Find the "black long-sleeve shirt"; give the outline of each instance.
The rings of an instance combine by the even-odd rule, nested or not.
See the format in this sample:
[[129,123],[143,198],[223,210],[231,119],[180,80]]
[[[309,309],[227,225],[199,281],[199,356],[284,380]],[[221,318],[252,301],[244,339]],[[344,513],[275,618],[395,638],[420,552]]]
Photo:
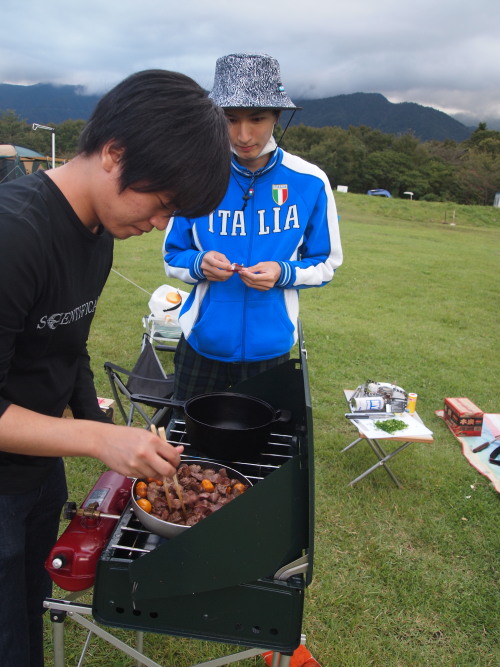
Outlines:
[[[41,171],[0,186],[0,417],[11,403],[51,416],[61,416],[66,405],[71,405],[77,417],[100,420],[104,417],[98,407],[86,344],[95,309],[112,264],[113,239],[106,231],[94,234],[83,225],[58,187]],[[0,484],[4,493],[17,493],[32,487],[55,461],[47,457],[26,456],[0,452]]]

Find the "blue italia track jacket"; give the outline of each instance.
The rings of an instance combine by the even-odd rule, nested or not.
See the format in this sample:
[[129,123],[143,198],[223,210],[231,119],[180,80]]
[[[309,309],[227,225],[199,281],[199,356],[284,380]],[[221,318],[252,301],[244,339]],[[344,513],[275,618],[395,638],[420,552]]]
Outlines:
[[[273,358],[289,352],[296,341],[300,289],[325,286],[343,261],[336,205],[326,174],[316,166],[279,148],[274,151],[266,166],[255,172],[247,170],[233,158],[230,183],[224,199],[216,210],[208,216],[195,219],[172,217],[166,232],[164,250],[165,269],[167,274],[194,286],[180,314],[179,321],[184,335],[192,347],[203,356],[226,362],[250,362]],[[224,282],[209,282],[202,273],[201,265],[204,254],[212,249],[222,253],[232,262],[249,267],[264,261],[277,261],[281,268],[281,275],[274,287],[264,292],[248,288],[236,274]]]

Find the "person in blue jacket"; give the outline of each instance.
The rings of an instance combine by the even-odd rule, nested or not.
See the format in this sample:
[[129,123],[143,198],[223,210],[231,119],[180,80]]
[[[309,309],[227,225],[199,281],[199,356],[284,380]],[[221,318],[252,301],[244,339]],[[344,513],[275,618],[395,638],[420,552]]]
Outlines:
[[335,200],[327,176],[316,166],[277,147],[273,131],[282,111],[297,109],[282,86],[278,61],[268,55],[248,54],[231,54],[217,59],[214,85],[209,97],[225,111],[233,155],[230,182],[224,199],[211,214],[199,218],[173,217],[167,227],[164,245],[164,261],[167,275],[194,286],[178,317],[182,333],[175,355],[175,399],[185,400],[194,395],[224,390],[289,358],[290,351],[296,341],[299,309],[299,290],[327,285],[342,262],[342,253]]

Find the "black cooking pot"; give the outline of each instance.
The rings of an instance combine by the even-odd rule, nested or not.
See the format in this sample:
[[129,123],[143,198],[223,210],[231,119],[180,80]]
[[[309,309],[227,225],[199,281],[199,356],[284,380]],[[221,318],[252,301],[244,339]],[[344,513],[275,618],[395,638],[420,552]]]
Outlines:
[[195,396],[184,402],[171,399],[165,399],[134,395],[131,400],[162,406],[183,407],[185,415],[186,431],[190,444],[202,453],[212,458],[227,461],[236,461],[241,460],[251,462],[257,461],[261,452],[265,451],[273,424],[290,420],[290,415],[288,411],[275,410],[270,404],[258,398],[236,393],[219,392]]

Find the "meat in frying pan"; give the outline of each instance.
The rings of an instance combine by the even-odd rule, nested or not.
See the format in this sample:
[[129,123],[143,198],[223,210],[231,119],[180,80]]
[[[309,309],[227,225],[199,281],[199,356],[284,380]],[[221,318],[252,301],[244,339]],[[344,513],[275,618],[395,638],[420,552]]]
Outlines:
[[216,469],[203,467],[197,464],[183,464],[178,467],[177,474],[179,483],[183,490],[183,499],[186,511],[186,517],[182,514],[181,503],[178,497],[172,479],[168,483],[169,498],[172,511],[169,510],[162,481],[152,481],[148,482],[147,497],[152,507],[151,514],[165,521],[176,524],[192,526],[222,507],[247,489],[248,485],[235,478],[230,478],[225,468]]

